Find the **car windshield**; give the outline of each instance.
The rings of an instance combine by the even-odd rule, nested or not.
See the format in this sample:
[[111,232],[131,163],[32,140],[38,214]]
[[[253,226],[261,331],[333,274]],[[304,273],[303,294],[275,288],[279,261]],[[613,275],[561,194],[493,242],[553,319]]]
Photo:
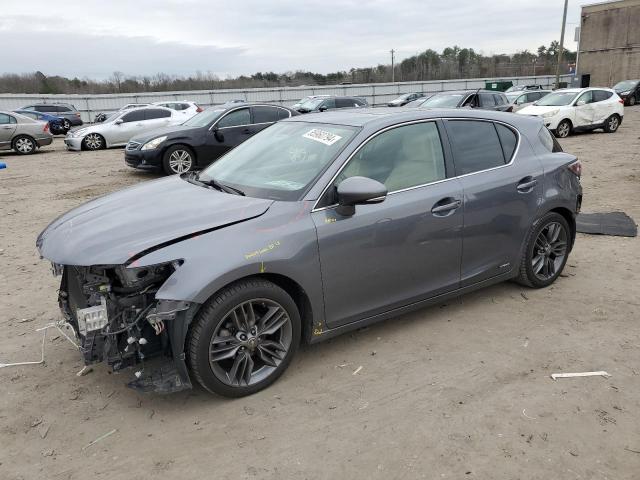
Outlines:
[[309,110],[313,110],[316,108],[323,102],[324,98],[320,97],[321,98],[315,98],[307,100],[302,103],[300,107],[302,109]]
[[536,102],[536,105],[541,106],[563,106],[568,105],[582,92],[555,92],[550,94],[549,94],[544,97]]
[[200,181],[205,182],[213,180],[240,189],[248,196],[289,201],[298,200],[306,189],[333,160],[346,144],[351,140],[358,130],[356,127],[300,122],[279,122],[265,129],[226,154],[202,172],[199,177]]
[[203,111],[197,114],[186,121],[182,124],[186,126],[197,127],[203,127],[209,125],[220,117],[227,109],[214,108],[210,108]]
[[432,108],[445,107],[457,107],[460,101],[464,98],[465,94],[439,94],[432,97],[425,102],[422,106]]
[[625,80],[627,81],[622,81],[618,83],[614,86],[614,90],[619,91],[624,91],[629,90],[635,87],[635,86],[638,82],[638,80]]
[[522,94],[518,92],[519,93],[506,93],[506,96],[509,102],[512,103]]

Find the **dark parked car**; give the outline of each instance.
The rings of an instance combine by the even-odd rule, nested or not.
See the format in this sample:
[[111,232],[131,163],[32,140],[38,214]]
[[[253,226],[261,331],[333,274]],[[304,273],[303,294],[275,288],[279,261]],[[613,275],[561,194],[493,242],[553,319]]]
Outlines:
[[125,163],[130,167],[144,169],[161,169],[167,174],[181,174],[191,170],[203,168],[256,133],[274,123],[299,113],[286,107],[271,105],[253,105],[234,103],[220,107],[212,107],[192,117],[181,125],[157,129],[147,133],[133,137],[125,147]]
[[68,130],[65,128],[64,119],[60,117],[48,114],[35,111],[25,110],[15,110],[15,112],[35,120],[43,121],[48,123],[50,132],[55,135],[60,134],[66,134]]
[[329,110],[345,108],[358,108],[367,107],[368,105],[367,101],[364,98],[354,97],[328,96],[330,97],[319,97],[310,99],[300,105],[296,110],[301,113],[322,112]]
[[540,118],[485,111],[463,110],[385,109],[380,108],[298,116],[278,122],[225,155],[203,171],[152,180],[94,200],[59,217],[37,237],[40,255],[53,263],[53,272],[62,276],[58,299],[64,316],[77,333],[86,364],[105,362],[117,370],[134,366],[133,388],[166,392],[190,388],[193,379],[212,392],[235,397],[255,393],[275,381],[289,365],[301,340],[313,343],[511,278],[534,289],[551,285],[562,272],[575,240],[575,218],[581,203],[580,164],[574,156],[563,152]]
[[500,92],[481,90],[466,90],[441,92],[433,96],[421,105],[424,108],[460,108],[465,107],[508,112],[512,112],[512,107],[509,103],[505,94]]
[[616,92],[624,101],[626,105],[632,106],[640,102],[640,80],[626,80],[620,82],[616,84],[613,88]]
[[83,124],[80,113],[73,104],[36,104],[28,106],[22,107],[21,110],[28,110],[35,111],[61,117],[64,123],[64,128],[68,131],[73,126],[79,126]]
[[408,93],[400,96],[392,101],[388,102],[387,106],[392,107],[396,107],[403,106],[420,98],[424,97],[425,94],[421,92],[416,92],[414,93]]

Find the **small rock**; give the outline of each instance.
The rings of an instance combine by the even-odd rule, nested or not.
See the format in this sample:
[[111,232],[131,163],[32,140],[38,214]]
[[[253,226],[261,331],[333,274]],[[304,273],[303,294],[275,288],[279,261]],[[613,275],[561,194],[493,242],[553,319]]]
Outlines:
[[42,455],[46,457],[50,457],[54,455],[55,453],[53,449],[48,449],[44,451],[43,450]]
[[248,406],[244,406],[243,408],[246,414],[248,415],[252,415],[254,414],[254,410],[253,408]]

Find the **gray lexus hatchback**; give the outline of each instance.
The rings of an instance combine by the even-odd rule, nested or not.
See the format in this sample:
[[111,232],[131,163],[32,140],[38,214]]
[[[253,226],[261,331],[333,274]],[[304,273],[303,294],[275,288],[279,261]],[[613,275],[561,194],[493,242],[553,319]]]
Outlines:
[[246,141],[203,171],[151,181],[93,200],[59,217],[39,235],[36,246],[62,280],[58,300],[64,317],[77,333],[85,363],[107,362],[115,371],[132,366],[131,388],[168,393],[192,387],[192,378],[211,392],[234,397],[251,394],[273,383],[287,368],[301,341],[315,342],[511,278],[531,288],[546,287],[556,280],[566,263],[575,239],[575,217],[581,206],[580,162],[562,149],[538,118],[498,112],[380,108],[310,114],[280,121]]

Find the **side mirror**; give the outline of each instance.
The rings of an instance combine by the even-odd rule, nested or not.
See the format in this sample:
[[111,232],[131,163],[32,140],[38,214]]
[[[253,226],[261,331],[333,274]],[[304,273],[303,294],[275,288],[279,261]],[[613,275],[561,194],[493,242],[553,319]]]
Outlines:
[[387,193],[387,188],[381,183],[370,178],[358,176],[354,176],[344,180],[338,185],[337,189],[338,205],[337,212],[342,215],[347,216],[351,216],[355,214],[355,205],[362,204],[372,204],[379,203],[385,200]]
[[576,102],[576,106],[581,106],[586,104],[586,100],[582,99],[581,99]]
[[213,126],[211,129],[211,131],[216,139],[216,140],[220,142],[224,141],[224,137],[222,133],[220,132],[218,127],[217,126]]
[[117,125],[119,125],[123,123],[123,119],[122,118],[118,118],[120,119],[115,120],[114,124]]
[[321,112],[323,112],[327,110],[329,108],[326,106],[320,106],[318,110]]

